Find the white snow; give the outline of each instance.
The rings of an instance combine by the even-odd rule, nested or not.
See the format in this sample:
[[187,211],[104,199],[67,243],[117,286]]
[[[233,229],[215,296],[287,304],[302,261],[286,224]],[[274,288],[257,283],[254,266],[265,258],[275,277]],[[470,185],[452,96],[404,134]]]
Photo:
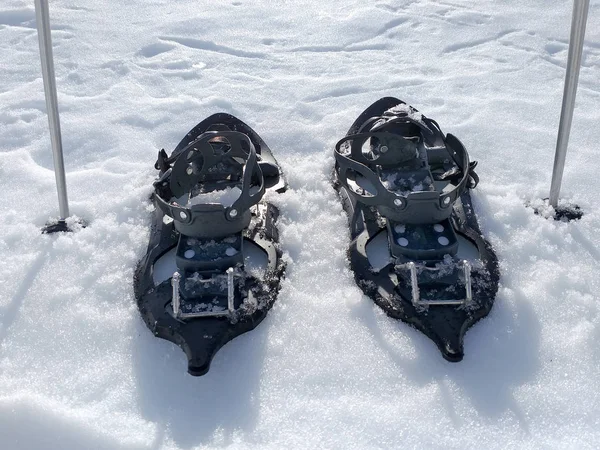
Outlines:
[[227,188],[198,194],[188,199],[187,207],[200,204],[220,204],[225,207],[231,206],[238,199],[242,192],[240,188],[236,187],[227,187]]
[[394,115],[399,113],[403,113],[410,118],[418,122],[422,122],[422,113],[411,109],[410,105],[404,104],[399,104],[387,110],[386,113]]
[[[98,1],[52,0],[50,12],[71,212],[89,222],[88,227],[70,235],[42,236],[39,228],[58,211],[32,1],[3,0],[0,10],[0,446],[4,449],[36,449],[347,448],[596,448],[600,439],[600,213],[598,167],[600,132],[600,1],[592,0],[562,196],[586,211],[581,222],[559,223],[534,214],[525,204],[547,196],[562,95],[572,3],[558,0],[489,2],[432,0],[320,1]],[[431,340],[407,325],[388,318],[356,286],[345,257],[349,236],[342,208],[330,184],[334,146],[362,110],[382,96],[398,96],[460,138],[478,164],[481,181],[473,196],[483,231],[501,258],[501,287],[492,314],[475,325],[465,336],[465,359],[459,364],[446,363]],[[269,195],[281,208],[281,237],[289,267],[274,309],[259,327],[227,344],[217,355],[207,376],[198,379],[187,375],[185,354],[172,343],[156,339],[141,321],[133,296],[132,280],[135,263],[145,254],[150,216],[148,201],[158,149],[172,150],[194,124],[220,110],[238,116],[261,134],[285,169],[291,189],[282,196]]]

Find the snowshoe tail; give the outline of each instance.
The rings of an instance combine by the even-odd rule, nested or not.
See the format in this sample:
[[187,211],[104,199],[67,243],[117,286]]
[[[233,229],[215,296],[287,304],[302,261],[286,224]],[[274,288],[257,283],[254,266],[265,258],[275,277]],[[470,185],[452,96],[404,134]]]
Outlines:
[[[365,293],[390,316],[412,324],[435,342],[445,359],[455,362],[463,359],[463,337],[467,329],[491,310],[498,287],[499,270],[496,256],[490,244],[482,237],[471,202],[470,191],[478,182],[475,167],[462,143],[453,134],[444,135],[437,123],[396,98],[386,97],[374,103],[361,114],[335,148],[334,186],[348,215],[351,232],[349,259],[357,283]],[[384,246],[386,256],[381,264],[377,263],[377,245]]]
[[[239,335],[255,328],[265,317],[276,298],[285,267],[278,244],[277,208],[262,199],[266,190],[285,191],[286,183],[280,168],[267,145],[248,125],[228,114],[220,113],[205,119],[189,132],[170,155],[161,149],[155,166],[159,173],[152,196],[155,207],[147,255],[139,262],[134,279],[134,290],[140,312],[146,324],[155,335],[178,344],[188,356],[188,372],[193,375],[203,375],[208,371],[213,357],[222,346]],[[263,265],[251,261],[251,254],[257,254]]]

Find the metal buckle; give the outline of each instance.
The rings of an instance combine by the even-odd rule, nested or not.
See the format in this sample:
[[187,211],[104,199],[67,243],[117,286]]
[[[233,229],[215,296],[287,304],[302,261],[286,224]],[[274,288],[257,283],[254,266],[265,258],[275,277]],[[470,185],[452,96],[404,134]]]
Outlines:
[[[236,311],[234,305],[234,286],[233,282],[234,270],[231,266],[227,271],[227,292],[228,308],[224,311],[209,311],[190,313],[183,313],[180,309],[180,301],[179,286],[181,279],[181,275],[178,271],[173,274],[171,282],[173,290],[172,297],[172,306],[176,318],[180,319],[184,319],[212,317],[232,317]],[[204,280],[204,282],[212,282],[212,280]]]
[[[471,271],[471,266],[469,262],[465,260],[461,260],[465,281],[465,286],[466,294],[464,299],[452,299],[430,300],[422,300],[420,297],[420,292],[418,284],[417,269],[414,262],[409,262],[400,266],[402,268],[407,268],[410,272],[412,295],[412,303],[415,307],[442,306],[461,306],[471,302],[472,298]],[[427,270],[436,270],[438,269],[424,268]]]

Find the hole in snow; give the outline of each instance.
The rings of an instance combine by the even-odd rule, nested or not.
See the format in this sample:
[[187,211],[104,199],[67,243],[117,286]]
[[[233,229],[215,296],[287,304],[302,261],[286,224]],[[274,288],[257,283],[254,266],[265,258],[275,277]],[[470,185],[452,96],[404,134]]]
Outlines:
[[379,156],[379,140],[376,138],[371,138],[366,140],[363,144],[361,149],[363,156],[367,159],[371,161],[375,161]]
[[458,259],[462,260],[466,260],[473,263],[479,259],[479,253],[475,244],[474,244],[468,239],[457,233],[457,238],[459,245],[457,256]]
[[240,196],[242,191],[239,187],[235,186],[234,187],[230,187],[205,193],[200,193],[188,199],[187,207],[200,204],[219,204],[229,208]]
[[388,234],[386,230],[380,232],[366,244],[366,249],[367,256],[370,264],[375,271],[379,271],[391,262],[391,257],[388,244]]
[[155,262],[153,270],[153,276],[154,284],[158,285],[164,281],[172,277],[173,273],[177,271],[178,269],[175,262],[176,247],[175,247],[164,254]]
[[369,180],[361,175],[357,172],[351,169],[349,169],[347,173],[347,182],[350,189],[357,194],[364,197],[372,197],[377,194],[377,190]]
[[244,264],[247,273],[254,276],[259,279],[264,279],[268,266],[268,255],[261,247],[248,240],[244,240]]

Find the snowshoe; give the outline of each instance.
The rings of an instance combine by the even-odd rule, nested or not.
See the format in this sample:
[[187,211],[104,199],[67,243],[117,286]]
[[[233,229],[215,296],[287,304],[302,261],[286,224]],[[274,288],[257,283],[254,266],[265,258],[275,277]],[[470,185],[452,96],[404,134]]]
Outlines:
[[282,192],[287,188],[284,177],[268,146],[248,125],[228,114],[220,113],[207,118],[191,130],[170,155],[161,149],[155,168],[160,171],[151,197],[155,208],[147,255],[140,262],[135,273],[134,290],[140,312],[146,324],[155,335],[178,344],[188,356],[188,373],[197,376],[203,375],[208,371],[213,356],[225,344],[239,335],[255,328],[265,317],[276,298],[285,268],[278,245],[277,224],[278,210],[262,198],[267,189]]
[[376,102],[361,114],[335,148],[334,184],[349,218],[351,233],[349,260],[357,283],[363,291],[390,316],[410,323],[434,341],[447,361],[457,362],[463,359],[463,337],[467,329],[491,310],[498,287],[499,270],[496,256],[490,244],[482,237],[471,202],[470,191],[479,182],[474,170],[477,162],[471,162],[463,144],[452,134],[444,135],[437,123],[398,99],[387,97]]

